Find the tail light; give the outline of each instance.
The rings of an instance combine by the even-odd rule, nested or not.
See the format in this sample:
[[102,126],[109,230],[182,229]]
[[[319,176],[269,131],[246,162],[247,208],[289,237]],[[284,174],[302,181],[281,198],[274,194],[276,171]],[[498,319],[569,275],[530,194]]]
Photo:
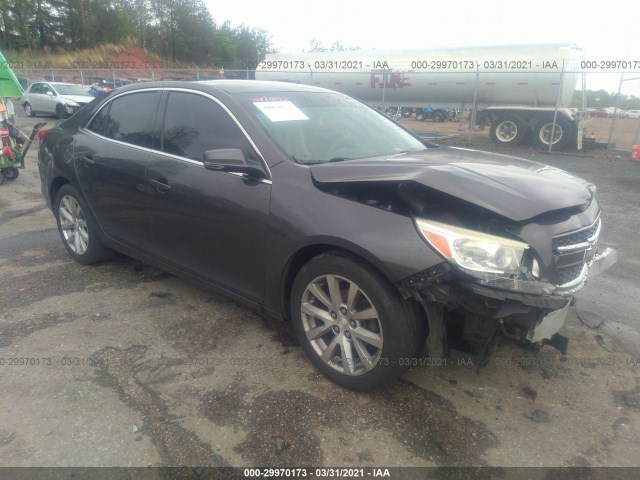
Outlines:
[[38,142],[42,142],[45,136],[48,131],[48,129],[42,129],[37,133]]

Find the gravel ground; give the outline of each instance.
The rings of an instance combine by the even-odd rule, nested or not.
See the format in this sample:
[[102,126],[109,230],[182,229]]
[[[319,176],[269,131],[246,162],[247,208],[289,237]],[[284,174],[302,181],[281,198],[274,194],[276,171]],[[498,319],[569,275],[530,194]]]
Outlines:
[[[454,361],[444,366],[417,365],[386,391],[373,394],[353,394],[325,380],[305,358],[290,328],[222,297],[123,256],[97,266],[81,267],[67,256],[41,194],[34,150],[18,180],[0,186],[0,431],[0,466],[389,466],[577,466],[640,466],[637,449],[640,427],[640,329],[637,322],[640,293],[640,258],[636,244],[640,227],[640,162],[604,156],[547,155],[530,150],[506,151],[564,168],[597,183],[604,224],[600,245],[618,248],[620,263],[584,288],[563,329],[571,341],[566,357],[549,347],[530,353],[505,340],[486,366]],[[22,119],[26,128],[34,120]]]

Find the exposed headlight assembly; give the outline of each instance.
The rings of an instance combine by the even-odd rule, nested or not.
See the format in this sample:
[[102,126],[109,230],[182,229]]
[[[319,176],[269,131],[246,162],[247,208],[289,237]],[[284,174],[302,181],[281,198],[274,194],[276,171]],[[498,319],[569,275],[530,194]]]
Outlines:
[[76,102],[72,100],[68,99],[64,99],[64,104],[68,106],[75,107],[79,106],[80,105]]
[[514,240],[429,220],[417,219],[416,224],[419,231],[429,244],[443,256],[469,273],[478,276],[486,276],[477,274],[488,274],[509,275],[522,273],[522,262],[525,251],[529,248],[528,244]]

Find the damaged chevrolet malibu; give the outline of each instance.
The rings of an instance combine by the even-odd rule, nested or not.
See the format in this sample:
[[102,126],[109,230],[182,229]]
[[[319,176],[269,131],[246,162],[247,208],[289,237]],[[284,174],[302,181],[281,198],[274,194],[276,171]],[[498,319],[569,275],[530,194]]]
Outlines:
[[488,356],[501,336],[536,345],[548,342],[564,350],[568,340],[558,334],[575,294],[589,277],[615,263],[615,250],[596,251],[602,221],[593,185],[563,171],[523,159],[458,148],[440,147],[424,142],[371,107],[344,95],[319,88],[274,82],[220,80],[205,82],[157,82],[124,87],[88,106],[49,131],[40,141],[39,162],[43,193],[56,218],[62,241],[70,256],[83,265],[103,261],[115,250],[206,286],[272,316],[291,322],[306,354],[317,368],[340,386],[362,391],[384,387],[408,368],[425,349],[433,360],[455,354]]

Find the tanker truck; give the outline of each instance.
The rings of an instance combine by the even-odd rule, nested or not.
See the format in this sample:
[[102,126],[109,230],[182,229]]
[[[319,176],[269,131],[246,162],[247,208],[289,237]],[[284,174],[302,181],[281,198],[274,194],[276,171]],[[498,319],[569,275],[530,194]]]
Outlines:
[[545,45],[522,45],[446,48],[441,49],[320,52],[292,54],[269,54],[256,67],[256,79],[283,81],[318,86],[346,93],[372,106],[384,109],[385,107],[446,109],[471,107],[476,113],[476,124],[490,126],[490,137],[497,145],[512,146],[530,140],[542,148],[548,148],[550,140],[555,148],[582,148],[582,120],[575,117],[570,109],[566,108],[572,98],[580,71],[581,49],[573,45],[549,44]]

